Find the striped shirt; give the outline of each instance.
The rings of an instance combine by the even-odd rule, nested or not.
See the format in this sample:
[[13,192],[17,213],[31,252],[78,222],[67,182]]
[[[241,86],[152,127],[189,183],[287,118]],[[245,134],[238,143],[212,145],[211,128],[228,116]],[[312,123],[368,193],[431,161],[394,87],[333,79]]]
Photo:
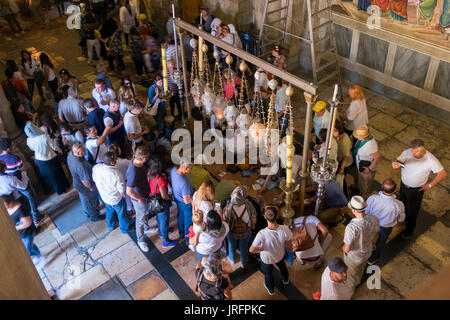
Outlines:
[[167,70],[168,83],[168,87],[172,94],[177,95],[178,95],[178,88],[177,84],[173,81],[172,76],[169,70]]
[[7,154],[1,155],[0,156],[0,160],[4,162],[5,162],[7,168],[6,169],[6,174],[11,176],[13,175],[21,179],[21,173],[19,169],[23,166],[23,162],[22,161],[18,156],[8,153]]

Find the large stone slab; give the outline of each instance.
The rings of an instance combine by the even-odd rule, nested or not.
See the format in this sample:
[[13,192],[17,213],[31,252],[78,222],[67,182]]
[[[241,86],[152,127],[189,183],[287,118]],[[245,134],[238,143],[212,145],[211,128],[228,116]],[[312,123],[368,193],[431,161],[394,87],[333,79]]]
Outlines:
[[153,298],[150,300],[179,300],[179,299],[172,290],[168,289],[157,295]]
[[384,281],[381,281],[381,288],[379,289],[373,288],[375,289],[369,289],[365,283],[356,289],[352,297],[352,300],[398,300],[403,298],[391,289]]
[[286,300],[286,297],[277,289],[275,289],[275,293],[272,297],[264,287],[264,276],[261,271],[258,271],[241,283],[231,291],[233,300]]
[[377,171],[374,179],[380,183],[382,183],[385,179],[390,178],[394,179],[398,186],[400,186],[401,178],[401,170],[399,169],[393,169],[392,166],[392,161],[389,161],[383,158],[382,158],[377,167]]
[[153,265],[147,260],[149,259],[144,259],[125,271],[119,274],[119,278],[121,279],[125,286],[127,286],[141,278],[143,276],[155,269],[154,268]]
[[101,239],[111,232],[107,226],[107,224],[102,220],[94,222],[90,221],[86,226],[90,229],[89,230],[93,232],[97,239]]
[[129,242],[115,250],[106,255],[98,261],[104,266],[104,268],[112,278],[113,277],[118,274],[121,273],[135,265],[139,262],[145,260],[146,258],[141,251],[133,241],[129,241]]
[[162,292],[167,289],[167,285],[160,277],[157,273],[153,272],[147,276],[142,279],[137,281],[128,287],[128,291],[133,295],[134,299],[139,300],[149,300]]
[[34,237],[34,242],[39,248],[44,246],[55,240],[51,230],[47,228],[45,231],[42,231]]
[[409,126],[404,130],[395,135],[396,139],[404,143],[409,145],[413,139],[419,139],[423,140],[425,144],[425,148],[430,151],[433,152],[439,148],[443,148],[447,147],[447,143],[434,136],[426,133],[419,127],[413,126]]
[[383,113],[378,113],[378,114],[371,118],[369,122],[369,127],[372,127],[380,131],[389,135],[393,135],[402,130],[408,125],[404,123],[397,120],[393,117],[387,114]]
[[378,148],[381,155],[383,157],[388,160],[392,161],[393,159],[398,157],[404,150],[409,148],[409,146],[391,137],[386,139],[385,139],[378,144]]
[[389,135],[378,130],[372,127],[370,129],[372,134],[377,142],[380,142],[387,138]]
[[395,287],[402,296],[407,296],[417,288],[428,280],[433,273],[432,271],[427,268],[421,263],[406,252],[402,252],[381,269],[381,277],[391,286]]
[[64,270],[68,264],[68,260],[66,254],[60,249],[52,256],[47,258],[43,267],[43,270],[49,281],[54,288],[60,287],[64,282]]
[[422,208],[431,214],[437,217],[441,217],[450,210],[450,199],[448,189],[439,185],[437,185],[430,189],[429,191],[425,192],[422,203]]
[[427,264],[431,268],[438,272],[441,268],[450,263],[450,236],[449,229],[441,222],[437,221],[434,225],[423,234],[419,236],[407,250],[410,254]]
[[408,111],[409,109],[394,101],[382,96],[378,95],[374,97],[370,98],[367,100],[367,104],[368,108],[375,108],[382,112],[386,113],[395,117],[399,116],[399,115]]
[[80,298],[101,285],[110,279],[107,273],[101,265],[96,265],[96,266],[69,281],[63,286],[58,291],[58,295],[61,300],[75,300]]
[[79,247],[89,247],[93,245],[97,240],[95,236],[89,229],[86,225],[84,225],[74,230],[70,233],[77,243]]
[[126,243],[131,240],[128,234],[122,234],[118,228],[109,234],[104,239],[97,243],[90,256],[95,260],[96,260],[111,252],[116,249],[120,247]]

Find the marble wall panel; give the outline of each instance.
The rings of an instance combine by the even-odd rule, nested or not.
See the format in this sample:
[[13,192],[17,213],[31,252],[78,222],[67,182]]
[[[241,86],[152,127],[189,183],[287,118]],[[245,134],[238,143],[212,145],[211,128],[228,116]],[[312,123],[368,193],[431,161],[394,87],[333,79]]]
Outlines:
[[430,57],[426,55],[401,47],[398,47],[396,53],[392,76],[400,80],[407,82],[416,86],[420,88],[423,88],[427,73],[430,61]]
[[440,61],[440,62],[436,76],[433,92],[434,93],[439,95],[448,99],[450,99],[450,63],[448,63],[444,61]]
[[358,53],[357,56],[357,62],[364,65],[381,72],[385,72],[384,71],[389,45],[389,43],[385,41],[369,36],[363,33],[360,34]]
[[334,26],[334,30],[336,38],[336,43],[339,55],[346,58],[349,58],[351,46],[352,36],[353,30],[348,28],[343,27],[335,24]]

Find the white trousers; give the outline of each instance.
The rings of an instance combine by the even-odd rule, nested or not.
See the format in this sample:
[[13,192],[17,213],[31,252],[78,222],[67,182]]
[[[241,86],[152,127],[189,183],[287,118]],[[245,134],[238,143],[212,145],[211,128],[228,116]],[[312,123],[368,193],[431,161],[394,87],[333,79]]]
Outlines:
[[98,60],[102,60],[101,56],[100,55],[100,44],[99,39],[95,39],[93,40],[86,40],[87,44],[87,48],[88,58],[91,62],[93,59],[93,49],[95,48],[97,56],[100,59]]

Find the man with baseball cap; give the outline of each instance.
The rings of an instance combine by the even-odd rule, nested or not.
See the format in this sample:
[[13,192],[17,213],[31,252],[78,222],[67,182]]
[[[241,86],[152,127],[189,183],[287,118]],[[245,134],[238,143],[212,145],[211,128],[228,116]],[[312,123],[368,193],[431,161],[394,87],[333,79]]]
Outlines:
[[353,294],[353,290],[351,285],[347,279],[347,271],[348,267],[342,259],[338,257],[335,257],[329,260],[327,268],[324,271],[321,278],[321,295],[320,300],[350,300]]
[[344,237],[344,243],[343,247],[344,257],[344,262],[348,267],[347,274],[353,290],[359,285],[367,262],[373,251],[377,240],[380,228],[379,220],[374,215],[366,215],[365,210],[367,205],[363,197],[359,196],[353,196],[348,205],[355,217],[351,221],[346,227]]
[[326,108],[327,104],[323,101],[319,101],[314,105],[313,110],[315,113],[313,120],[313,125],[314,129],[317,139],[319,139],[319,133],[322,128],[324,128],[328,129],[328,126],[330,118],[330,113]]

